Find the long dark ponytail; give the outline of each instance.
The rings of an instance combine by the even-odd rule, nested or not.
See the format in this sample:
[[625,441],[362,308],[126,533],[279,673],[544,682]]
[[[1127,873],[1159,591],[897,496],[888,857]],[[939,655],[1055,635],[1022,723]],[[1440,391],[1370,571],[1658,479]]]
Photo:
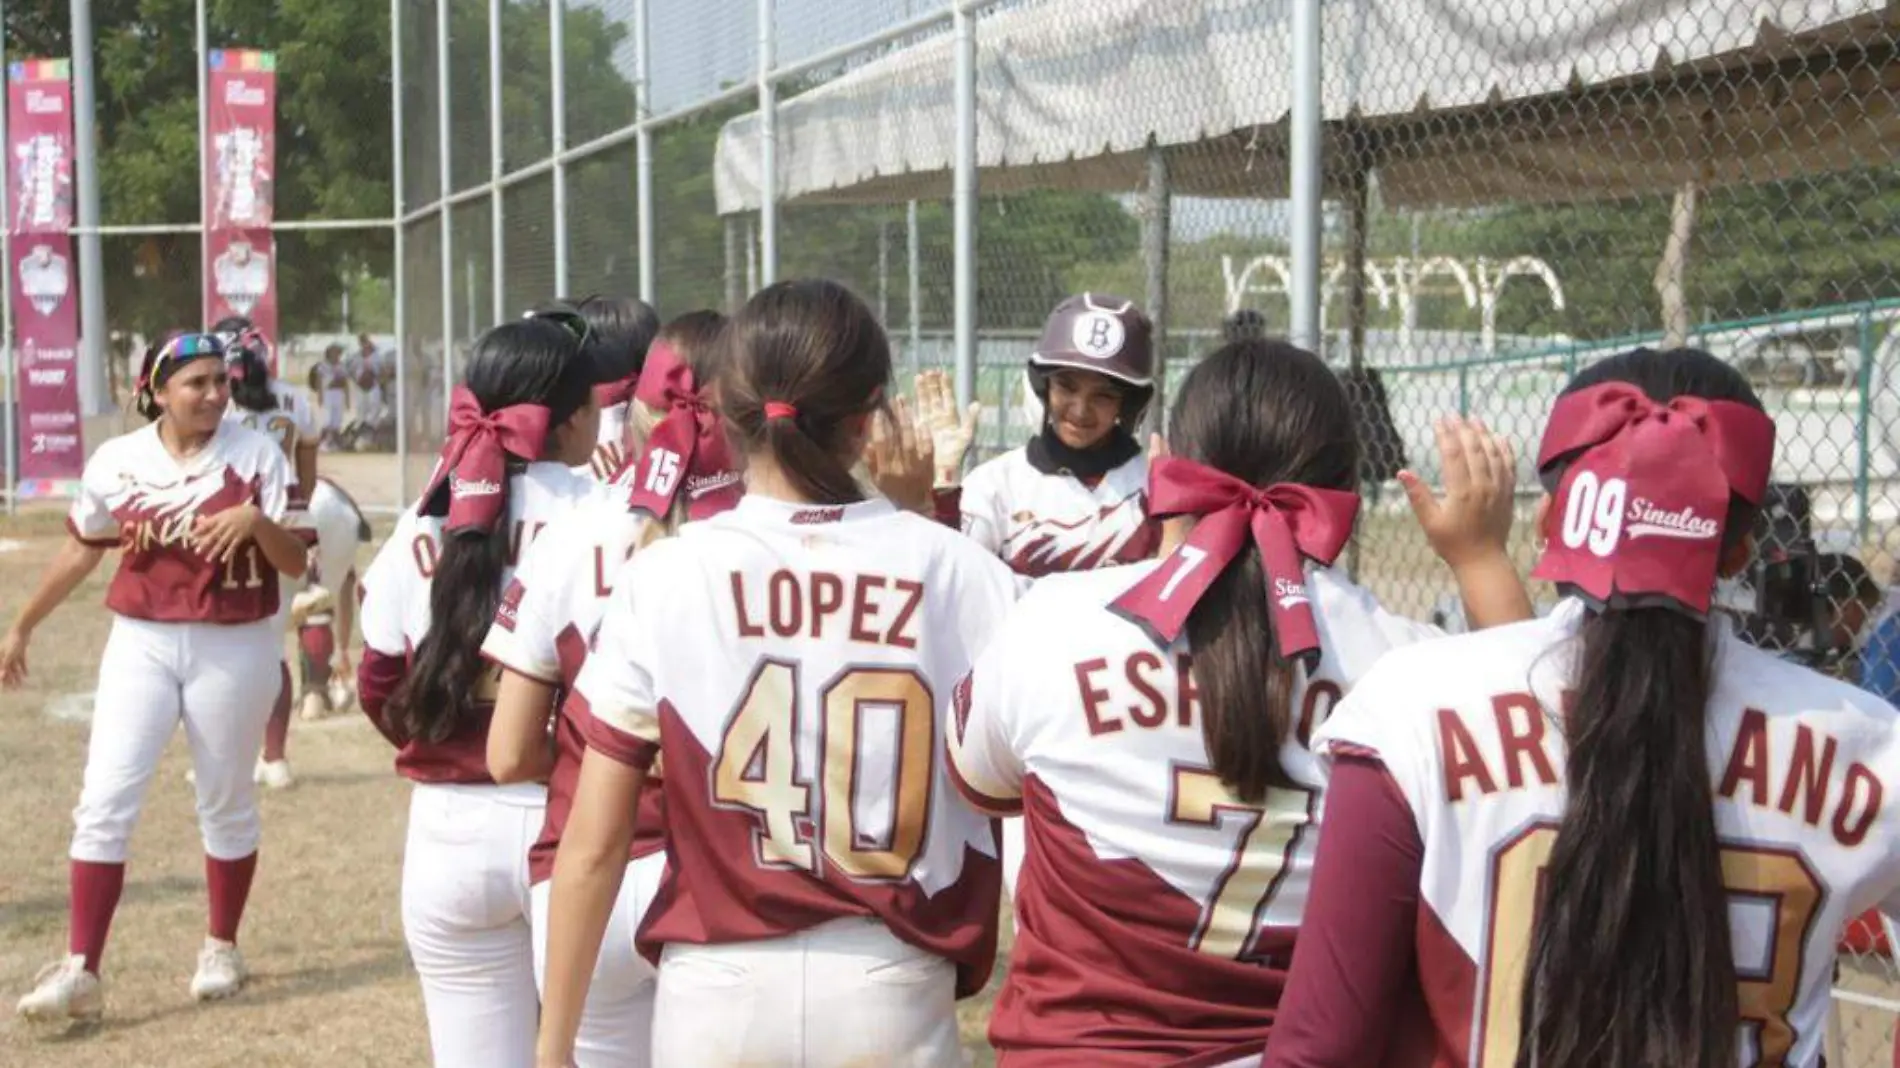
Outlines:
[[232,402],[249,411],[260,412],[275,410],[280,406],[277,397],[270,387],[271,383],[269,368],[263,356],[250,346],[239,344],[227,349],[226,359],[230,383],[230,394]]
[[884,408],[892,364],[888,341],[873,312],[842,284],[824,279],[779,282],[756,293],[729,324],[720,381],[721,407],[733,435],[748,451],[768,454],[803,499],[820,504],[848,504],[866,497],[852,470],[856,459],[849,447],[852,419]]
[[[445,536],[430,583],[430,629],[416,650],[411,668],[390,700],[390,717],[409,738],[440,743],[476,719],[482,701],[481,683],[487,668],[478,651],[500,605],[501,581],[510,561],[514,533],[505,512],[489,532],[472,529]],[[487,413],[518,404],[542,404],[550,410],[549,431],[565,422],[588,402],[593,378],[574,333],[548,320],[526,319],[498,324],[475,341],[462,381]],[[510,460],[511,475],[524,465]],[[508,493],[506,478],[500,492]]]
[[[1173,408],[1169,439],[1173,454],[1218,470],[1259,487],[1282,482],[1350,492],[1355,485],[1359,451],[1350,404],[1337,378],[1315,355],[1282,342],[1246,339],[1226,344],[1199,362],[1185,380]],[[1272,629],[1267,586],[1259,553],[1249,546],[1233,559],[1195,605],[1186,622],[1206,746],[1215,771],[1238,799],[1258,803],[1268,788],[1292,785],[1279,760],[1279,748],[1293,726],[1294,664],[1281,656]]]
[[[1564,715],[1568,801],[1544,875],[1541,910],[1527,966],[1522,1008],[1524,1027],[1516,1063],[1521,1068],[1593,1068],[1604,1065],[1734,1068],[1737,1055],[1738,995],[1707,747],[1707,707],[1714,669],[1707,625],[1670,608],[1645,607],[1593,611],[1582,626],[1575,681]],[[1659,403],[1683,395],[1762,406],[1740,373],[1704,352],[1635,350],[1595,365],[1576,376],[1565,392],[1611,382],[1630,383]],[[1754,506],[1732,497],[1723,536],[1725,550],[1747,535]],[[1564,472],[1561,463],[1544,475],[1553,488]]]

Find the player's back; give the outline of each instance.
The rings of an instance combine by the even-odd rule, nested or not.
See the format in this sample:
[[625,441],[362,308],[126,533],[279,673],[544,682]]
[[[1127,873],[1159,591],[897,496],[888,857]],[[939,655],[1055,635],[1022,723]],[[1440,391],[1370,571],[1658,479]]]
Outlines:
[[941,708],[1015,595],[1015,580],[1001,563],[953,532],[877,500],[842,506],[796,504],[749,495],[732,511],[683,527],[677,536],[642,549],[618,578],[597,648],[577,684],[594,717],[589,743],[661,752],[670,838],[668,882],[640,935],[650,955],[666,942],[729,943],[782,937],[843,916],[875,916],[898,937],[958,964],[960,990],[970,994],[986,980],[993,954],[1000,886],[992,827],[957,798],[941,769]]
[[294,390],[280,382],[272,381],[272,396],[278,401],[275,407],[263,410],[252,410],[232,401],[227,407],[224,418],[235,421],[272,439],[293,463],[298,446],[314,432],[314,420],[303,408]]
[[1142,627],[1111,611],[1109,604],[1160,565],[1152,562],[1043,579],[1019,604],[959,698],[951,765],[965,791],[984,808],[1002,812],[1021,805],[1029,846],[1015,896],[1017,931],[1009,979],[998,1003],[990,1036],[1012,1064],[1062,1064],[1086,1048],[1096,1064],[1147,1064],[1210,1056],[1212,1064],[1258,1052],[1270,1027],[1302,912],[1319,833],[1321,775],[1307,741],[1341,696],[1387,649],[1434,635],[1433,629],[1392,616],[1340,573],[1314,565],[1305,574],[1321,639],[1321,658],[1311,673],[1294,668],[1289,734],[1278,753],[1280,765],[1297,786],[1270,790],[1263,805],[1244,804],[1224,786],[1208,751],[1186,638],[1164,649]]
[[[1536,922],[1532,902],[1565,810],[1565,749],[1559,709],[1574,668],[1582,604],[1566,601],[1549,617],[1392,655],[1345,703],[1316,743],[1323,749],[1376,751],[1416,819],[1423,847],[1417,960],[1438,1038],[1437,1065],[1510,1065],[1518,1045],[1524,973]],[[1723,628],[1708,707],[1709,765],[1739,980],[1741,1065],[1818,1065],[1823,1052],[1836,940],[1846,921],[1871,906],[1900,907],[1900,827],[1883,802],[1900,777],[1900,715],[1874,696],[1748,646]]]
[[[443,551],[442,517],[421,516],[411,507],[402,513],[394,530],[362,577],[363,596],[360,623],[366,648],[390,657],[412,655],[429,633],[433,619],[432,586]],[[600,492],[599,485],[556,462],[537,462],[509,475],[506,524],[507,555],[500,581],[505,591],[519,561],[545,528],[572,520],[574,510]],[[397,757],[398,770],[420,781],[486,781],[485,747],[487,717],[499,679],[499,668],[486,673],[482,687],[483,716],[443,743],[429,744],[408,740]]]

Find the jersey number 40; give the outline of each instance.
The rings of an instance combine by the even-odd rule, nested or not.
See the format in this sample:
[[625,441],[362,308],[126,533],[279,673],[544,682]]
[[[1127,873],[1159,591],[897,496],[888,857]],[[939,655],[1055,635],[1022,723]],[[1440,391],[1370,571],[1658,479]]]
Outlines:
[[[924,844],[929,817],[937,740],[934,704],[930,688],[914,670],[893,668],[854,668],[841,673],[818,692],[818,767],[800,767],[798,747],[802,718],[812,711],[801,707],[798,664],[768,658],[760,661],[724,734],[713,773],[713,797],[719,804],[754,812],[760,824],[754,835],[756,855],[762,866],[820,873],[820,858],[854,879],[900,881],[907,878]],[[872,808],[887,812],[882,827],[861,828],[855,801],[867,776],[866,761],[889,760],[889,798]],[[878,731],[876,737],[895,737],[895,752],[883,753],[864,743],[871,717],[883,718],[895,730]],[[814,816],[814,786],[819,804]]]

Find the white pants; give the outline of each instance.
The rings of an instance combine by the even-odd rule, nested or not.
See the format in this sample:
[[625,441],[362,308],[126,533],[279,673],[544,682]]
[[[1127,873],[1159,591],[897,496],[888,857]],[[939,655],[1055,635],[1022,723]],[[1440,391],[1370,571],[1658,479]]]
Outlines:
[[874,918],[843,918],[779,939],[706,946],[678,943],[667,945],[660,970],[654,1029],[654,1068],[840,1068],[869,1064],[893,1068],[960,1068],[963,1062],[954,1007],[955,973],[951,962],[905,943]]
[[221,860],[241,859],[257,850],[261,832],[251,771],[279,683],[280,633],[269,619],[248,624],[162,623],[115,617],[102,657],[81,796],[74,813],[75,830],[69,855],[75,860],[123,864],[148,786],[174,729],[183,722],[193,761],[199,822],[206,854]]
[[527,856],[544,820],[545,788],[535,783],[505,786],[417,784],[413,789],[402,874],[401,905],[405,938],[422,987],[434,1063],[443,1068],[528,1068],[532,1065],[539,1011],[531,933]]
[[[656,984],[656,970],[634,950],[634,932],[656,892],[665,866],[665,853],[656,853],[629,864],[605,934],[589,988],[577,1037],[574,1060],[578,1068],[633,1068],[651,1063],[651,1030]],[[535,884],[531,889],[535,979],[538,989],[544,989],[551,881]]]
[[327,389],[323,392],[322,403],[324,414],[324,430],[332,432],[340,430],[343,424],[346,395],[343,389]]

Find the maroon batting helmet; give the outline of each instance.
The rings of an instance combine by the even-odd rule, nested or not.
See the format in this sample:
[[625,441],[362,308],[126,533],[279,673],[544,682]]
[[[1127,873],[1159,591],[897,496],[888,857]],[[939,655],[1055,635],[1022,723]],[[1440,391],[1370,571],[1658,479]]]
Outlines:
[[1126,427],[1137,424],[1153,395],[1154,364],[1153,325],[1148,316],[1129,299],[1109,294],[1087,292],[1063,299],[1047,318],[1041,338],[1029,359],[1031,384],[1039,399],[1047,406],[1047,378],[1056,370],[1073,369],[1102,374],[1122,385],[1124,398],[1120,420]]

